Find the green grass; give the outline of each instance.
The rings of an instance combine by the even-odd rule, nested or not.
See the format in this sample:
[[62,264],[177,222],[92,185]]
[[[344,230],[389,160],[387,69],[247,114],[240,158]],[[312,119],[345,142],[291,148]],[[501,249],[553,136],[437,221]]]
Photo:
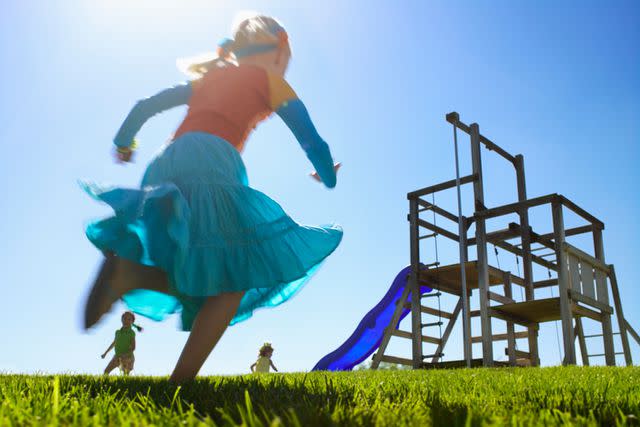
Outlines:
[[178,389],[167,383],[166,378],[148,377],[52,376],[0,375],[0,426],[15,425],[128,425],[143,426],[238,425],[257,426],[290,425],[297,426],[334,425],[424,426],[479,425],[640,425],[640,368],[572,367],[557,368],[483,369],[436,371],[362,371],[343,373],[279,374],[255,376],[203,377]]

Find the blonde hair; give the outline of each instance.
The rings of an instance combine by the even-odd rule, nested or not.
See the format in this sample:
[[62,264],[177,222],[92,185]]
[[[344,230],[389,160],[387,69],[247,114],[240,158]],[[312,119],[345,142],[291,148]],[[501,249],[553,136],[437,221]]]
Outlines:
[[200,78],[210,70],[216,67],[223,67],[229,64],[237,64],[237,59],[233,52],[252,45],[265,44],[276,44],[282,42],[283,36],[277,33],[282,32],[285,34],[284,40],[286,41],[286,34],[282,25],[279,21],[272,17],[256,14],[254,13],[248,17],[246,12],[238,16],[246,16],[242,19],[235,18],[237,23],[232,30],[233,35],[233,39],[227,39],[219,45],[217,53],[208,53],[189,58],[177,59],[177,67],[184,73],[193,78]]

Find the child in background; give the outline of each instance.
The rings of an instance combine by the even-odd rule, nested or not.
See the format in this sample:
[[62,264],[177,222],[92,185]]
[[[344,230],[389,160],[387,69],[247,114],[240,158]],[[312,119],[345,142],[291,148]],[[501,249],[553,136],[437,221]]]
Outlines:
[[134,365],[135,335],[132,326],[136,328],[141,333],[142,327],[134,324],[135,318],[133,313],[126,311],[121,318],[123,327],[115,332],[115,339],[108,348],[101,356],[103,360],[109,351],[115,347],[115,354],[105,369],[103,373],[107,375],[118,366],[124,375],[128,375],[133,369]]
[[259,349],[259,356],[256,362],[252,364],[250,368],[252,373],[269,373],[271,366],[275,372],[278,372],[277,368],[276,368],[271,359],[274,350],[270,343],[266,343]]

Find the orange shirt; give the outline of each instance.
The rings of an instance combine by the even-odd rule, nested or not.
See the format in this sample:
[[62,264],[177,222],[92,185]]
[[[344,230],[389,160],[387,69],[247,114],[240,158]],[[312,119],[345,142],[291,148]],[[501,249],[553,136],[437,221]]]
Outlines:
[[209,70],[202,78],[192,83],[192,95],[189,101],[187,115],[175,134],[175,139],[186,132],[197,131],[211,133],[224,139],[233,145],[238,151],[242,151],[249,133],[262,121],[286,101],[297,98],[295,93],[283,78],[266,73],[264,69],[248,65],[234,66],[230,65]]

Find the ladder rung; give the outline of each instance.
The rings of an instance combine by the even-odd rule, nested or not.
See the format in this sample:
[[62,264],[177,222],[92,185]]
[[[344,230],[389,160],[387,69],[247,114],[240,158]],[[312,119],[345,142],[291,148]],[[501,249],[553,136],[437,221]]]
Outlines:
[[[394,336],[400,337],[408,339],[413,339],[413,336],[411,332],[395,329],[397,330],[392,330],[391,334]],[[423,335],[421,337],[421,341],[423,342],[440,345],[441,341],[441,340],[437,338]]]
[[440,358],[444,356],[444,353],[433,353],[435,354],[425,355],[424,354],[423,359],[433,358],[434,357],[438,357]]
[[439,234],[435,233],[432,233],[430,234],[426,234],[428,235],[421,236],[418,238],[419,240],[435,237]]
[[429,293],[421,295],[422,298],[437,297],[441,296],[441,292],[437,292],[435,293]]
[[427,268],[434,267],[438,267],[440,264],[440,262],[432,262],[434,263],[426,264],[423,266]]
[[[602,334],[594,334],[590,335],[584,335],[584,338],[601,337],[604,335]],[[615,332],[611,334],[614,335],[620,335],[620,333],[619,332]]]
[[[442,310],[438,310],[430,307],[424,306],[421,305],[419,308],[422,313],[431,314],[429,315],[437,316],[441,318],[445,318],[450,319],[453,317],[453,314]],[[409,309],[413,308],[410,302],[404,304],[404,308]]]
[[420,324],[422,328],[427,327],[436,326],[440,326],[444,323],[441,321],[437,322],[433,322]]
[[[587,357],[603,357],[607,355],[604,353],[600,354],[587,354]],[[623,352],[614,352],[614,355],[622,355],[625,353]]]

